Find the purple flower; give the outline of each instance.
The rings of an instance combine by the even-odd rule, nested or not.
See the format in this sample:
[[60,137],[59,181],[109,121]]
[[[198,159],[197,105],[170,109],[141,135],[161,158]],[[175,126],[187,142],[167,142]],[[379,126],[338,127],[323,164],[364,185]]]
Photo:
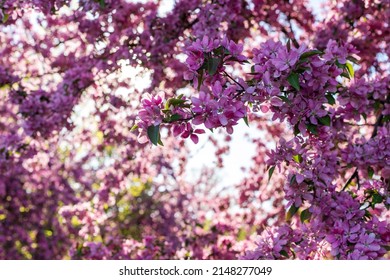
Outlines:
[[148,98],[143,99],[142,102],[143,109],[139,111],[138,115],[141,121],[144,125],[146,127],[152,125],[158,125],[162,122],[163,116],[161,112],[162,106],[162,102],[163,98],[159,95],[155,96],[148,96]]
[[378,239],[377,241],[376,236],[374,233],[368,233],[370,234],[364,233],[363,232],[360,236],[360,237],[357,244],[356,243],[355,249],[359,250],[363,252],[375,251],[379,251],[381,247],[380,246],[378,243]]
[[206,53],[210,52],[219,45],[219,40],[210,40],[208,36],[204,36],[202,40],[198,39],[187,49],[192,50],[194,50]]
[[278,71],[284,71],[288,69],[290,69],[295,65],[299,58],[299,53],[295,50],[290,50],[288,53],[287,49],[283,49],[278,52],[276,57],[271,60],[273,64]]

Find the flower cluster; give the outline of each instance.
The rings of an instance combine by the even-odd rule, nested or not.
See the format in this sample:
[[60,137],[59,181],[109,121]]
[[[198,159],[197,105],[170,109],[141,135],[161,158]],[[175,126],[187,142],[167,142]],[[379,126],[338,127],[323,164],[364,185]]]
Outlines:
[[[358,79],[348,87],[344,80],[354,79],[353,63],[357,52],[352,45],[329,41],[324,51],[312,50],[303,45],[299,47],[272,41],[264,42],[259,49],[253,49],[253,64],[251,68],[252,80],[236,80],[226,72],[225,66],[234,62],[249,63],[245,56],[241,56],[242,46],[232,43],[228,44],[205,37],[194,42],[187,48],[187,70],[184,78],[190,80],[199,91],[199,95],[184,101],[187,116],[177,119],[180,123],[192,121],[192,125],[203,125],[209,129],[225,127],[228,133],[233,133],[233,126],[242,118],[247,120],[247,113],[251,108],[255,113],[259,109],[265,113],[269,111],[273,114],[272,121],[287,121],[293,129],[294,138],[288,141],[281,137],[277,149],[268,153],[269,178],[277,167],[281,171],[283,165],[287,164],[289,170],[284,186],[288,222],[299,212],[302,228],[293,229],[284,225],[276,231],[264,231],[255,250],[248,252],[245,258],[253,259],[266,258],[289,258],[297,252],[303,257],[317,257],[328,254],[334,258],[349,259],[378,259],[386,253],[384,241],[378,232],[369,228],[366,218],[368,214],[360,208],[366,203],[374,207],[382,203],[387,193],[380,189],[368,189],[361,198],[354,198],[344,190],[351,185],[349,181],[364,174],[370,178],[375,174],[381,173],[385,181],[388,174],[386,162],[388,158],[389,147],[386,143],[387,127],[375,128],[372,139],[368,141],[362,137],[361,144],[350,144],[344,149],[338,149],[334,142],[346,142],[345,134],[336,129],[342,124],[341,119],[348,120],[351,112],[347,106],[351,106],[356,109],[354,120],[359,121],[364,109],[364,102],[382,102],[384,111],[388,102],[383,94],[386,90],[379,81],[375,88],[363,79]],[[356,171],[340,192],[335,182],[341,161],[347,166],[366,168],[368,163],[370,167],[363,172]],[[300,245],[303,239],[301,235],[314,237],[310,243]],[[350,101],[354,95],[360,95],[362,100]],[[323,253],[316,254],[320,247],[325,248]],[[338,102],[339,106],[337,110],[333,107]],[[366,159],[369,154],[376,156]],[[305,226],[308,221],[311,226]]]
[[[389,78],[390,34],[388,26],[390,1],[327,1],[326,13],[318,18],[308,7],[306,0],[283,1],[243,0],[176,0],[168,11],[162,1],[95,0],[91,1],[47,0],[3,0],[0,5],[0,218],[0,259],[372,259],[389,258],[390,229],[389,224],[390,195],[389,182]],[[242,181],[221,187],[219,169],[225,165],[234,131],[241,120],[251,127],[242,151],[254,152],[250,164],[240,174]],[[199,135],[209,131],[225,134],[221,137],[205,135],[215,149],[215,158],[197,173],[189,174],[191,151],[184,138],[199,143]],[[144,144],[148,141],[165,147],[152,149]]]

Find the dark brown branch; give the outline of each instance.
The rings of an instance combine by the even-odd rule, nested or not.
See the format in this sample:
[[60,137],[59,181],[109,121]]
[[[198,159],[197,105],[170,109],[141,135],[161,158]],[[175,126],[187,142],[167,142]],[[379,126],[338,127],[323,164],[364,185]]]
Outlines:
[[223,71],[224,74],[229,78],[236,84],[244,91],[245,91],[245,89],[241,84],[234,80],[234,78],[229,75],[226,71]]

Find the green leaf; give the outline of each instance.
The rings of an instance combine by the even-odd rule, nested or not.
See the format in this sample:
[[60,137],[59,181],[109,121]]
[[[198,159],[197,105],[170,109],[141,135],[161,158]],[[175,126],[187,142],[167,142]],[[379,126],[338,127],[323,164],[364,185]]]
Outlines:
[[301,163],[302,161],[302,156],[299,154],[293,156],[293,160],[297,163]]
[[105,8],[106,6],[105,0],[99,0],[99,3],[101,8]]
[[283,257],[289,258],[289,257],[288,253],[284,250],[282,250],[278,253],[280,253],[280,255],[285,256]]
[[199,74],[198,86],[197,90],[199,91],[201,86],[203,82],[203,79],[204,71],[205,70],[201,69],[197,71],[201,72]]
[[315,135],[318,135],[317,126],[312,124],[306,124],[306,127],[308,131]]
[[246,125],[249,127],[248,117],[246,116],[244,117],[243,118],[243,119]]
[[297,136],[300,132],[298,124],[297,123],[294,127],[294,135]]
[[293,175],[290,180],[290,185],[293,185],[296,181],[296,175]]
[[169,109],[161,109],[161,111],[165,114],[167,114],[171,112],[171,110]]
[[215,74],[216,74],[218,67],[220,63],[220,60],[221,59],[212,57],[213,58],[209,58],[206,62],[206,69],[209,75],[212,76]]
[[372,179],[374,174],[374,171],[372,167],[370,165],[367,170],[369,178]]
[[341,64],[337,59],[335,62],[335,63],[338,68],[340,68],[344,69],[345,68],[345,64]]
[[350,78],[349,74],[348,74],[344,72],[340,74],[342,77],[346,77],[344,78],[350,79]]
[[2,20],[2,23],[6,23],[9,18],[9,14],[6,13],[5,12]]
[[180,120],[182,118],[181,115],[177,114],[173,114],[170,118],[170,120],[171,122]]
[[298,67],[300,68],[296,69],[296,72],[300,74],[304,73],[306,70],[310,70],[310,68],[308,67]]
[[153,125],[148,127],[147,132],[148,137],[153,144],[155,145],[159,144],[160,140],[160,133],[159,128],[160,130],[160,125],[154,126]]
[[329,115],[326,115],[326,116],[319,118],[318,117],[318,121],[322,124],[326,126],[330,126],[331,122],[331,119]]
[[310,211],[308,210],[310,209],[306,209],[302,211],[300,215],[300,219],[302,223],[303,223],[311,218],[312,215]]
[[292,102],[285,96],[282,95],[278,97],[281,99],[286,103],[290,104]]
[[186,100],[175,98],[171,98],[169,99],[168,99],[165,105],[165,109],[169,109],[172,104],[175,107],[179,106],[185,103],[186,101]]
[[300,207],[297,207],[293,204],[288,211],[286,215],[286,220],[289,221],[290,221],[293,216],[298,212],[299,208]]
[[254,74],[255,74],[255,65],[252,65],[251,68],[251,73]]
[[299,59],[302,60],[310,57],[315,55],[322,54],[324,53],[318,50],[312,50],[310,51],[305,52],[302,54],[301,55]]
[[335,99],[331,93],[328,94],[324,96],[327,98],[328,102],[330,105],[334,105],[336,103]]
[[378,112],[380,110],[381,106],[381,102],[379,100],[375,100],[374,104],[373,105],[373,106],[375,110],[375,112]]
[[379,194],[378,193],[374,193],[372,196],[372,204],[376,204],[384,202],[383,201],[383,197]]
[[245,229],[244,228],[240,228],[240,229],[237,236],[237,241],[242,241],[246,239],[247,233]]
[[291,86],[293,86],[296,90],[300,90],[299,79],[299,74],[294,72],[292,72],[288,77],[287,79]]
[[138,124],[134,124],[130,130],[130,131],[134,131],[138,129],[139,128]]
[[272,176],[276,166],[272,166],[268,171],[268,174],[269,176],[268,180],[269,182]]
[[347,62],[346,63],[346,69],[347,69],[350,76],[351,77],[353,78],[354,76],[354,72],[353,65],[351,63]]
[[221,55],[225,53],[225,48],[222,46],[217,47],[219,48],[214,49],[213,53],[216,55]]

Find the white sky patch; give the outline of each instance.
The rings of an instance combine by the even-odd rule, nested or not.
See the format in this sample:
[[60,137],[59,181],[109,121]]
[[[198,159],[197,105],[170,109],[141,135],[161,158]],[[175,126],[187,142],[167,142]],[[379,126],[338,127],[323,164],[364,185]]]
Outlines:
[[175,3],[174,2],[176,1],[170,0],[162,0],[158,10],[158,16],[163,17],[167,15],[174,7]]
[[326,15],[325,12],[326,12],[325,7],[326,5],[324,4],[330,1],[328,0],[309,0],[309,7],[312,9],[316,20],[320,21],[324,19]]
[[133,87],[139,91],[142,92],[150,86],[151,82],[151,71],[139,66],[135,67],[131,66],[127,64],[123,63],[121,67],[121,74],[119,78],[120,82],[126,79],[131,79],[132,83],[132,87]]
[[[245,136],[245,134],[249,134],[253,137],[261,137],[263,133],[253,127],[247,126],[243,121],[239,121],[238,125],[234,127],[234,132],[232,136],[232,140],[229,142],[230,152],[224,156],[224,168],[216,170],[216,175],[218,179],[218,183],[219,187],[228,186],[232,186],[239,183],[242,179],[244,174],[241,168],[243,167],[248,168],[251,166],[251,160],[254,155],[255,145],[249,141]],[[206,134],[199,135],[200,140],[198,144],[193,144],[190,140],[186,142],[191,151],[188,166],[187,164],[188,179],[191,180],[199,175],[203,166],[211,167],[215,166],[216,159],[215,152],[215,146],[210,142],[208,142],[208,137],[206,136],[212,133],[206,129]],[[217,139],[223,141],[224,135],[213,134]]]

